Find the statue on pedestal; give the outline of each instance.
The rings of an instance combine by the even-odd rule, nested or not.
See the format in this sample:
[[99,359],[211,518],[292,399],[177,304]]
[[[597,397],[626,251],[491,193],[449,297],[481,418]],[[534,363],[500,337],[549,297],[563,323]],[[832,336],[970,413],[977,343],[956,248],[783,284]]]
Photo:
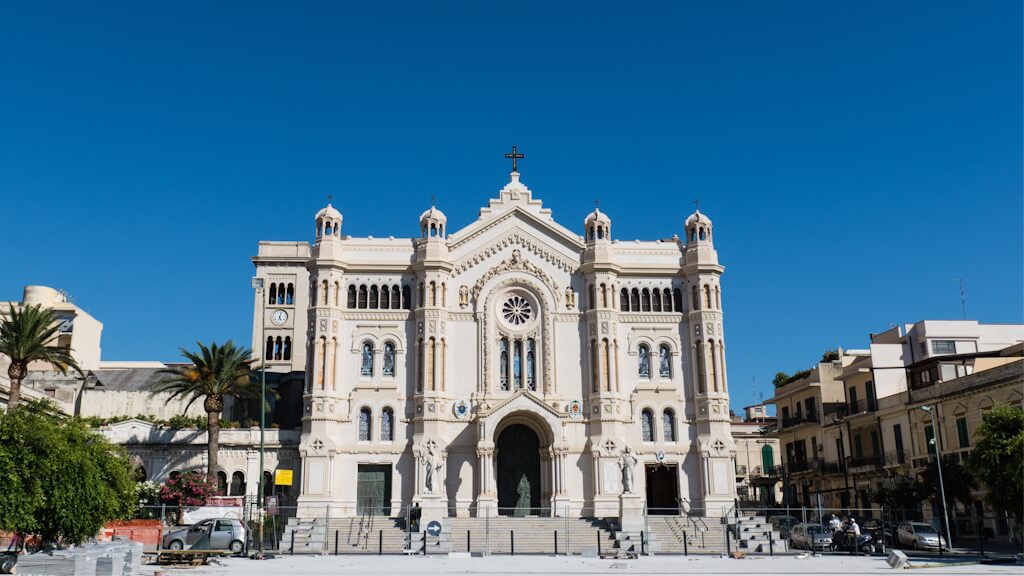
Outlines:
[[514,516],[525,516],[529,514],[531,507],[531,485],[526,475],[524,473],[519,482],[517,488],[517,494],[518,496],[516,508],[514,512]]
[[435,452],[435,441],[429,440],[423,443],[422,461],[425,471],[424,482],[425,492],[429,494],[433,494],[435,487],[435,473],[440,471],[442,464],[441,460]]
[[637,459],[627,445],[620,457],[620,465],[622,472],[623,494],[632,494],[635,483],[635,468],[637,464]]

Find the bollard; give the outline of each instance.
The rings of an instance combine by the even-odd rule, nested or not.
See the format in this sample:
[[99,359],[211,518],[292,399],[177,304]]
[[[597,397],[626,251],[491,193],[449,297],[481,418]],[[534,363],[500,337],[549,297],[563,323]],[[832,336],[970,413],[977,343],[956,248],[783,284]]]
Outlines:
[[726,550],[727,556],[731,556],[731,543],[728,531],[728,526],[726,523],[726,528],[724,533],[725,535]]
[[983,527],[983,523],[976,520],[975,524],[976,532],[978,536],[979,556],[984,556],[984,550],[982,532]]
[[596,531],[597,537],[597,546],[598,558],[601,558],[602,555],[601,550],[601,533],[599,529]]
[[467,530],[467,553],[471,553],[471,530]]
[[423,532],[423,555],[427,555],[427,532],[425,529]]
[[383,535],[383,531],[379,530],[378,554],[378,555],[382,555]]
[[558,532],[556,529],[554,532],[554,555],[558,557]]
[[514,542],[514,530],[510,530],[510,545],[511,555],[513,556],[515,555]]
[[644,531],[640,531],[641,549],[641,555],[645,555],[645,536]]
[[770,556],[774,555],[773,547],[773,543],[774,539],[773,540],[773,535],[770,531],[769,534],[769,548]]
[[688,556],[688,540],[687,533],[684,529],[683,534],[683,538],[684,556]]
[[295,530],[293,529],[291,533],[290,540],[290,545],[289,554],[293,555],[294,553],[294,548]]
[[334,547],[334,555],[338,555],[339,530],[335,530]]

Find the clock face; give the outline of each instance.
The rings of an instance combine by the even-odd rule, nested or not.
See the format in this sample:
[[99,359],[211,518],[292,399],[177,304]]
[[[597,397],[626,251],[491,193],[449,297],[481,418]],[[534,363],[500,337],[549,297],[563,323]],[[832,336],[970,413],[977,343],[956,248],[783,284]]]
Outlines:
[[284,310],[278,310],[273,313],[271,320],[276,325],[283,325],[287,321],[288,317],[288,313]]

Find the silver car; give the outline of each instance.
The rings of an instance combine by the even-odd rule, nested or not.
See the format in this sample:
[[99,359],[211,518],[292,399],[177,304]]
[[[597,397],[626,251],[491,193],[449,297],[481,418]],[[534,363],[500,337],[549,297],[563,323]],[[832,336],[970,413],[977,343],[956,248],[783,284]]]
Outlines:
[[903,522],[897,529],[897,540],[900,545],[909,546],[916,550],[929,548],[934,549],[938,549],[940,545],[944,548],[948,548],[948,544],[945,539],[938,533],[934,527],[929,524],[921,522]]
[[811,524],[801,523],[793,527],[790,533],[790,538],[792,547],[797,548],[802,548],[810,550],[827,549],[832,545],[832,534],[820,524]]
[[204,520],[190,527],[169,532],[162,538],[162,547],[171,550],[228,550],[234,554],[241,554],[244,550],[246,539],[246,528],[239,519],[221,518]]

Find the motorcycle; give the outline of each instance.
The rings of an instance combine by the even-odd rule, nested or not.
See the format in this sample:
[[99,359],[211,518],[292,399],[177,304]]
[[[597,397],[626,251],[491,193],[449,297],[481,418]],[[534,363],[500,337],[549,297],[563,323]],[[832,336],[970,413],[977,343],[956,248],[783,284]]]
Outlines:
[[880,536],[873,533],[863,533],[857,536],[851,531],[842,529],[837,531],[833,534],[830,550],[838,552],[850,552],[855,550],[865,554],[872,554],[876,552],[884,552],[884,542],[880,540]]

